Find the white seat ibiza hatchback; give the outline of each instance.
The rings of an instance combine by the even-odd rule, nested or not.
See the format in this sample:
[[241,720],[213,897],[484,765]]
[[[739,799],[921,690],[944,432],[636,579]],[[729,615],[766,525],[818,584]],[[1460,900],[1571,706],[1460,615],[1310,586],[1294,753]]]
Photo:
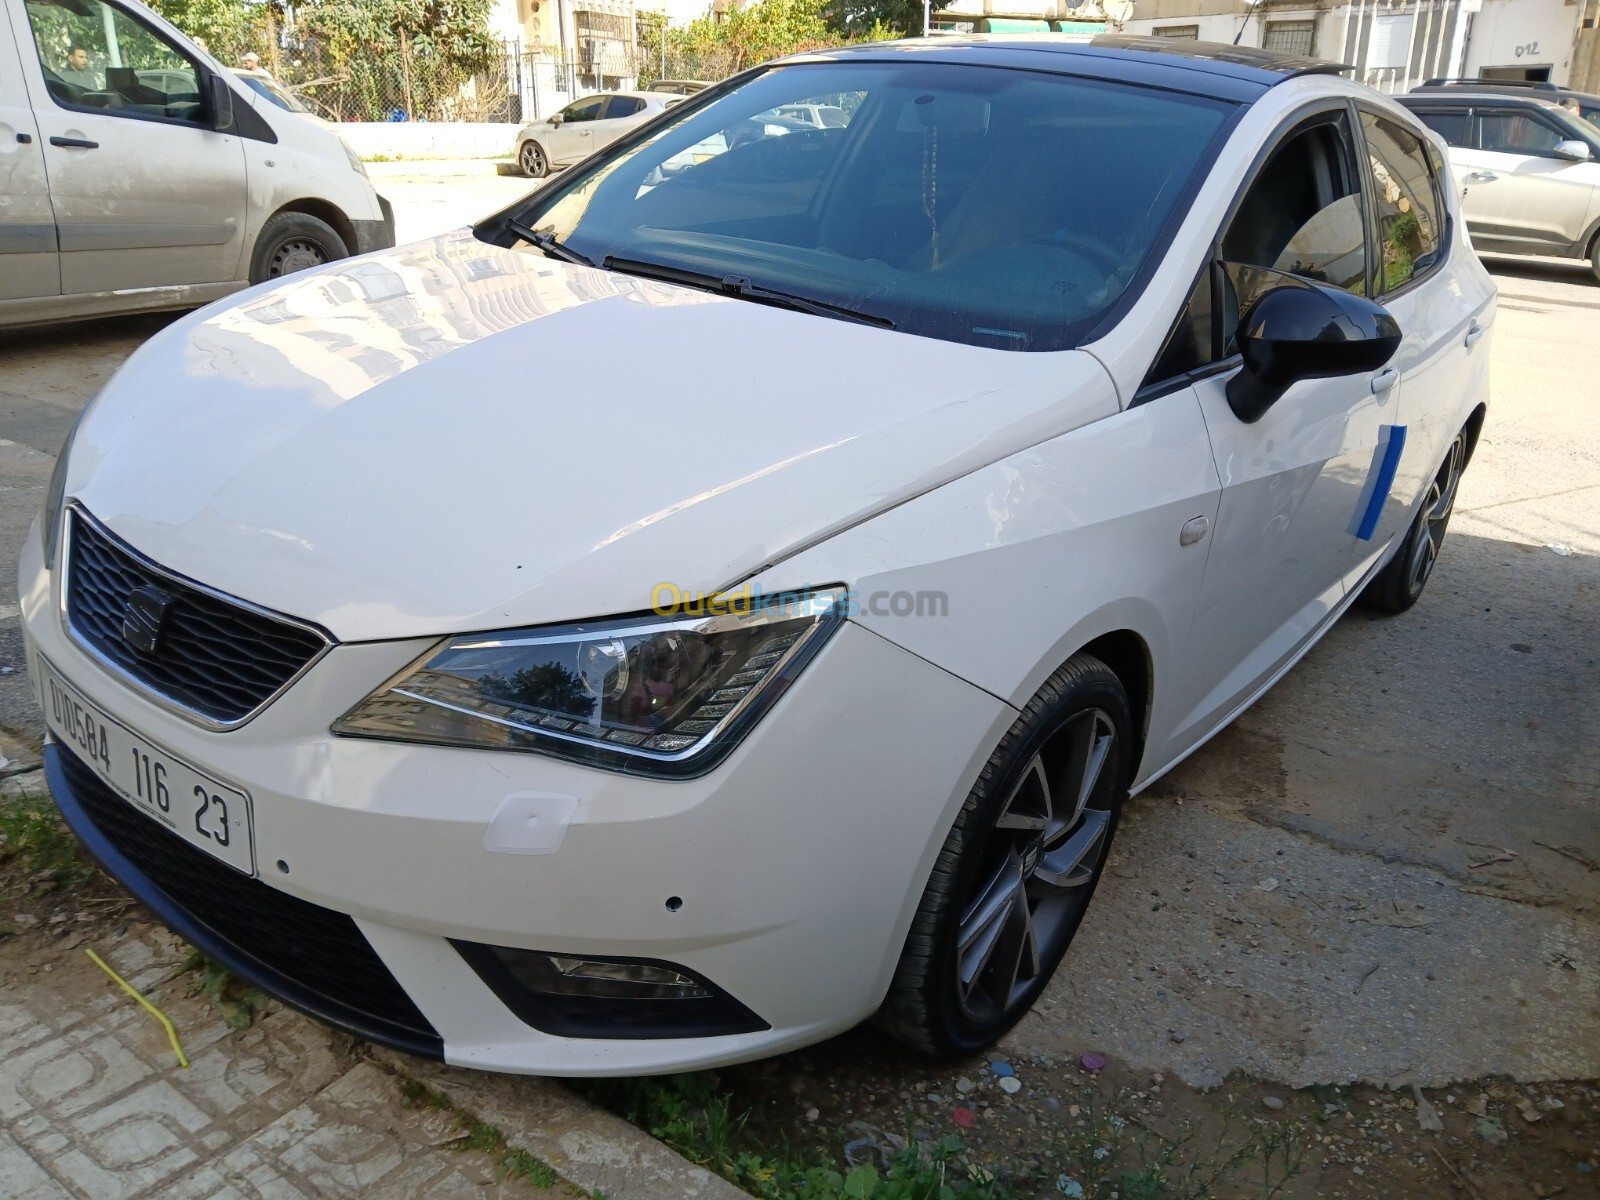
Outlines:
[[[872,1016],[903,1040],[941,1055],[976,1051],[1004,1033],[1043,991],[1084,915],[1125,803],[1257,699],[1358,597],[1389,612],[1412,606],[1429,578],[1484,417],[1494,288],[1466,242],[1438,142],[1403,109],[1319,63],[1224,47],[1106,37],[1087,44],[1033,38],[874,44],[779,61],[697,94],[476,228],[307,272],[173,324],[135,355],[80,418],[20,566],[29,663],[50,728],[49,780],[66,819],[105,867],[196,947],[289,1003],[364,1037],[473,1067],[573,1075],[663,1071],[747,1059],[814,1042]],[[844,122],[816,129],[753,119],[795,105],[839,110]]]

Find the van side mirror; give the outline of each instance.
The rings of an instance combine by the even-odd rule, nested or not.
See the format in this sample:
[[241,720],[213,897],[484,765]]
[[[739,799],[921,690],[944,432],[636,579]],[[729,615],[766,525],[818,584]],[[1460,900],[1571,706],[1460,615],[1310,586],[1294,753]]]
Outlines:
[[1247,424],[1258,420],[1294,383],[1305,379],[1334,377],[1378,370],[1392,358],[1402,340],[1400,328],[1388,311],[1367,298],[1332,288],[1288,285],[1271,288],[1252,304],[1240,323],[1236,337],[1244,366],[1227,384],[1227,399],[1235,415]]
[[1568,139],[1560,142],[1554,147],[1553,152],[1559,158],[1580,162],[1592,160],[1593,154],[1588,143],[1578,139]]
[[217,75],[210,75],[208,81],[211,122],[214,130],[221,131],[228,129],[233,125],[232,101],[233,97],[232,90],[224,79]]

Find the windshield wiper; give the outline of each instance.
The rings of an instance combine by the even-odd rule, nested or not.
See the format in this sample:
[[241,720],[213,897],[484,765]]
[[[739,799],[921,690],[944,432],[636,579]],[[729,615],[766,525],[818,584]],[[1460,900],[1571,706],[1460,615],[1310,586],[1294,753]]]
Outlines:
[[591,259],[561,242],[551,232],[534,230],[513,218],[506,218],[505,227],[511,232],[552,258],[594,268],[596,264]]
[[895,324],[891,319],[830,302],[755,284],[747,277],[732,274],[720,275],[616,256],[607,256],[600,264],[602,269],[664,281],[821,316],[847,320],[886,329],[895,329]]

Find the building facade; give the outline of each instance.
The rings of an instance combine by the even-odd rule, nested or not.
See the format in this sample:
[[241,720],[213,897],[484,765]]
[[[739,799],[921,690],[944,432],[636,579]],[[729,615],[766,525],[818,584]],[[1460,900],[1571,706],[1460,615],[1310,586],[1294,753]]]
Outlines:
[[1544,80],[1564,86],[1592,87],[1600,82],[1595,23],[1599,0],[1303,0],[1134,0],[1132,14],[1120,26],[1127,33],[1236,43],[1298,53],[1353,65],[1355,77],[1387,93],[1403,92],[1432,77]]

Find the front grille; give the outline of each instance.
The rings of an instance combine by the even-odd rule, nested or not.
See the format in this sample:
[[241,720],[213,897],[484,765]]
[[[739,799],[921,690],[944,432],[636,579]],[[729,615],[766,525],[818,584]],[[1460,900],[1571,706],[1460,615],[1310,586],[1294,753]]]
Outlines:
[[48,748],[60,769],[59,779],[51,777],[52,791],[67,820],[107,869],[178,933],[237,974],[311,1014],[364,1037],[415,1052],[438,1056],[440,1037],[391,974],[350,916],[285,894],[212,858],[111,792],[88,767],[58,743]]
[[[70,511],[68,535],[67,615],[72,632],[113,666],[165,698],[215,724],[233,724],[245,719],[289,683],[328,646],[327,639],[316,631],[216,595],[156,567],[78,510]],[[141,653],[125,640],[123,631],[131,594],[142,586],[171,597],[160,622],[159,640],[151,653]]]

